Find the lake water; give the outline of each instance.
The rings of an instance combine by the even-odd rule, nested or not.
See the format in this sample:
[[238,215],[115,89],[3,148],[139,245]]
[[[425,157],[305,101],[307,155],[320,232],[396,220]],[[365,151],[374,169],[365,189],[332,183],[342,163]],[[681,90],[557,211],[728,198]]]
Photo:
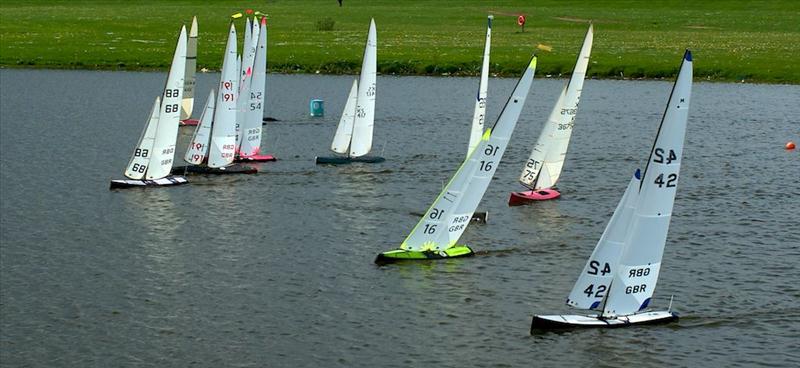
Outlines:
[[[375,267],[374,255],[397,247],[418,220],[412,213],[425,211],[465,155],[477,78],[379,77],[374,152],[387,158],[384,164],[316,167],[313,157],[326,154],[352,81],[352,76],[269,75],[267,115],[281,120],[267,126],[264,150],[280,160],[257,165],[262,172],[251,176],[190,177],[191,185],[161,189],[108,191],[109,179],[120,178],[155,98],[163,86],[165,73],[0,70],[0,362],[3,366],[46,367],[317,367],[692,366],[788,366],[800,361],[797,340],[800,323],[800,220],[800,152],[782,148],[788,140],[800,141],[800,86],[695,83],[678,193],[653,307],[665,308],[674,294],[673,309],[683,316],[678,323],[660,326],[528,335],[532,314],[567,313],[564,301],[623,192],[632,172],[645,164],[673,82],[669,81],[587,81],[560,187],[561,199],[512,208],[507,206],[509,191],[521,189],[515,180],[564,82],[552,79],[536,79],[510,146],[479,209],[489,211],[489,224],[471,224],[461,239],[479,253],[473,258]],[[493,123],[516,80],[491,79],[488,124]],[[205,98],[219,74],[200,74],[196,93]],[[309,98],[325,99],[326,117],[308,118]],[[192,130],[181,127],[178,150],[181,156]]]

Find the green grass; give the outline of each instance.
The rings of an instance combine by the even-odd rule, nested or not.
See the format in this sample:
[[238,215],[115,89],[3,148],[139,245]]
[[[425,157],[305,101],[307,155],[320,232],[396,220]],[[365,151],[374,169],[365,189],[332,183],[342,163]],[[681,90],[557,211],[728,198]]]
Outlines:
[[[688,1],[628,1],[620,0],[572,1],[562,0],[476,1],[346,0],[340,9],[336,1],[288,0],[284,1],[36,1],[0,3],[0,66],[103,69],[162,69],[168,66],[180,23],[187,23],[197,14],[200,25],[198,68],[219,69],[230,15],[249,7],[269,14],[269,66],[272,71],[314,73],[355,73],[359,69],[369,20],[373,16],[378,26],[379,52],[379,71],[385,74],[474,75],[479,69],[486,15],[494,12],[492,74],[508,76],[517,75],[539,43],[552,46],[552,52],[541,51],[537,74],[566,75],[572,68],[589,20],[595,22],[595,39],[589,75],[599,77],[660,78],[675,75],[684,47],[694,50],[696,79],[800,84],[800,0],[752,1],[724,0]],[[528,16],[524,34],[514,22],[518,12]],[[334,21],[333,30],[320,30],[319,23],[329,18]]]

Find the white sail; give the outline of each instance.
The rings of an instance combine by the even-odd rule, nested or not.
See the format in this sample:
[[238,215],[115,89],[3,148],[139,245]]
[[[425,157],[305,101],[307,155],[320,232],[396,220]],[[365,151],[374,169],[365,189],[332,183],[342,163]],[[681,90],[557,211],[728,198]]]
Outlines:
[[588,309],[597,309],[608,294],[609,288],[616,269],[638,197],[640,185],[640,172],[637,170],[627,187],[593,252],[568,297],[567,304],[575,308]]
[[258,154],[260,150],[262,139],[262,124],[264,107],[267,58],[267,39],[266,18],[262,18],[260,27],[254,21],[253,30],[255,36],[256,48],[253,64],[253,69],[249,91],[241,96],[247,96],[248,103],[246,107],[247,112],[244,118],[242,131],[243,137],[239,153],[241,157],[247,157]]
[[653,294],[658,277],[672,211],[681,161],[692,86],[692,61],[691,52],[687,50],[665,112],[646,168],[643,174],[640,191],[636,207],[617,269],[615,270],[610,292],[603,312],[605,316],[625,315],[637,312],[647,307]]
[[241,147],[245,132],[245,122],[248,112],[249,92],[252,79],[254,56],[255,58],[255,46],[252,39],[254,34],[254,30],[248,17],[245,22],[244,39],[241,58],[240,77],[238,83],[238,96],[240,96],[237,102],[236,133],[237,131],[236,139],[237,153]]
[[142,179],[147,169],[154,142],[160,107],[160,97],[156,97],[155,102],[139,140],[125,172],[125,176],[131,179]]
[[237,78],[236,31],[232,22],[231,24],[224,57],[221,76],[214,114],[208,162],[208,167],[215,168],[227,166],[233,162],[236,145],[236,132],[237,90]]
[[493,128],[487,129],[478,145],[462,164],[456,173],[409,235],[400,246],[401,249],[417,251],[438,251],[445,250],[454,246],[464,231],[487,188],[505,151],[507,144],[514,129],[530,89],[532,82],[537,60],[534,56],[516,86]]
[[482,64],[480,79],[472,122],[470,137],[467,154],[471,153],[480,140],[483,134],[486,110],[486,102],[488,91],[488,81],[490,54],[491,38],[491,32],[493,16],[489,14],[488,20]]
[[191,117],[191,114],[193,110],[194,96],[194,90],[196,82],[196,66],[197,46],[198,28],[196,15],[192,20],[192,22],[188,36],[185,75],[183,94],[183,98],[181,108],[181,120],[185,120]]
[[560,176],[567,151],[582,90],[593,41],[593,26],[590,25],[586,35],[574,69],[570,79],[561,94],[531,153],[530,157],[523,169],[519,180],[524,185],[535,190],[552,187],[556,184]]
[[215,106],[215,95],[212,89],[206,101],[206,105],[200,118],[184,157],[184,161],[191,164],[198,165],[204,162],[208,153]]
[[343,111],[331,146],[331,150],[338,153],[345,154],[348,152],[352,136],[357,101],[358,87],[358,80],[354,80]]
[[165,87],[161,100],[161,104],[151,157],[146,173],[146,179],[151,180],[163,178],[169,175],[173,165],[180,115],[184,81],[187,42],[186,27],[182,26]]
[[358,86],[358,95],[356,107],[356,113],[350,147],[350,157],[359,157],[368,154],[372,146],[375,109],[376,87],[377,34],[374,19],[372,19],[370,24]]

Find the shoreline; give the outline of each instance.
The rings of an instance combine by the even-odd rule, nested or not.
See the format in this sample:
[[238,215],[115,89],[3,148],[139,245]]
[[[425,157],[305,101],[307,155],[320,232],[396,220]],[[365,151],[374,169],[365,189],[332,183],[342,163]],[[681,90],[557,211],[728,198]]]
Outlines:
[[[129,72],[167,72],[167,67],[137,67],[133,68],[110,65],[77,66],[71,65],[18,65],[0,64],[0,69],[35,70],[59,70],[92,71]],[[800,85],[800,81],[774,81],[757,79],[717,78],[706,75],[695,73],[694,78],[695,82],[718,83],[776,85],[796,86]],[[299,75],[358,75],[358,70],[349,70],[331,71],[313,70],[306,68],[297,69],[287,68],[268,68],[268,74]],[[377,75],[403,77],[417,77],[462,78],[479,77],[479,73],[473,73],[466,71],[458,71],[454,73],[409,73],[383,72],[379,66]],[[674,80],[675,76],[622,76],[607,74],[595,74],[587,73],[586,80],[593,80],[653,81],[669,81]],[[571,75],[561,73],[557,75],[550,73],[541,74],[537,73],[537,78],[552,79],[567,79]],[[519,76],[512,73],[490,73],[490,78],[516,78]],[[209,70],[203,71],[198,67],[197,74],[218,73],[218,70]]]

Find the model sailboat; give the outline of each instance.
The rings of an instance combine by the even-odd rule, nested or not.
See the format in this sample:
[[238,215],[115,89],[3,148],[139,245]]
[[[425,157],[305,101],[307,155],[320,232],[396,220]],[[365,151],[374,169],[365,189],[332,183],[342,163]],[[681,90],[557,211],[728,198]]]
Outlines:
[[193,111],[194,101],[194,92],[196,81],[196,66],[198,30],[197,17],[195,16],[192,21],[188,36],[184,87],[183,92],[183,98],[181,108],[180,124],[193,126],[198,124],[198,120],[190,118]]
[[180,112],[180,106],[183,92],[187,42],[185,25],[180,32],[172,62],[162,97],[157,97],[154,104],[144,130],[139,140],[125,172],[126,179],[119,179],[111,180],[110,189],[119,188],[174,185],[187,183],[186,177],[169,175],[173,164]]
[[262,17],[259,26],[257,22],[253,22],[252,32],[253,56],[247,58],[247,64],[251,71],[246,78],[246,82],[241,89],[241,101],[245,102],[239,106],[243,113],[240,122],[240,130],[237,136],[242,138],[237,143],[237,161],[263,162],[276,160],[275,156],[260,154],[263,131],[262,124],[264,109],[267,57],[267,38],[266,17]]
[[222,69],[221,77],[216,97],[212,90],[198,125],[183,160],[192,165],[177,167],[172,170],[177,173],[222,174],[242,173],[247,174],[258,172],[255,168],[233,164],[236,146],[236,119],[238,91],[237,87],[238,81],[236,47],[236,31],[232,22],[231,24]]
[[567,304],[573,307],[598,311],[598,314],[585,316],[577,315],[538,315],[533,317],[531,330],[576,327],[620,327],[636,324],[653,324],[677,320],[678,316],[670,311],[648,311],[658,277],[675,197],[685,135],[692,84],[692,53],[687,50],[655,140],[646,169],[642,175],[637,171],[628,186],[601,238],[567,299]]
[[486,131],[475,148],[461,165],[458,170],[398,249],[381,253],[377,257],[374,263],[383,264],[401,260],[418,260],[452,258],[472,255],[473,251],[467,245],[457,245],[458,240],[467,227],[493,176],[501,160],[523,107],[532,83],[537,60],[534,56],[516,86],[494,126]]
[[347,156],[321,157],[316,158],[316,164],[345,164],[354,162],[373,163],[383,162],[384,158],[376,156],[368,156],[372,146],[375,109],[376,89],[376,75],[377,41],[375,22],[371,20],[359,79],[353,82],[348,99],[331,146],[332,151]]
[[590,24],[572,74],[559,97],[532,151],[530,156],[523,169],[519,180],[521,184],[531,190],[520,192],[512,192],[509,201],[510,206],[519,205],[538,200],[556,199],[561,194],[554,188],[561,174],[568,147],[581,94],[592,46],[593,36],[593,28]]

